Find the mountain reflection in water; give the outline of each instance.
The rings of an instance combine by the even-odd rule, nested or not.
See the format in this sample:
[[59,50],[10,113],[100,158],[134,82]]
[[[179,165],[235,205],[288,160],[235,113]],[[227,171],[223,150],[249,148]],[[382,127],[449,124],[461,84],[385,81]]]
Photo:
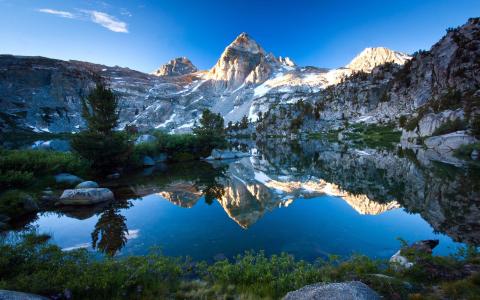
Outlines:
[[[113,204],[87,208],[83,210],[60,211],[61,215],[84,220],[93,216],[97,217],[91,237],[92,247],[112,256],[122,249],[128,242],[142,234],[142,229],[128,229],[125,215],[145,197],[154,195],[184,209],[196,208],[201,201],[211,205],[216,202],[222,207],[228,217],[242,228],[248,231],[251,227],[276,209],[286,207],[297,201],[305,201],[327,195],[338,197],[361,215],[377,215],[402,207],[409,213],[417,213],[432,226],[436,232],[448,235],[453,241],[476,245],[480,245],[480,170],[470,167],[461,168],[436,162],[423,158],[421,151],[403,150],[394,151],[373,149],[356,150],[343,145],[316,140],[292,144],[278,139],[273,139],[266,142],[252,142],[238,143],[237,147],[251,152],[253,156],[231,161],[194,162],[154,167],[139,174],[103,184],[113,189],[118,200]],[[180,225],[172,240],[179,239],[179,234],[186,234],[193,224]],[[162,211],[150,211],[149,218],[160,217]]]

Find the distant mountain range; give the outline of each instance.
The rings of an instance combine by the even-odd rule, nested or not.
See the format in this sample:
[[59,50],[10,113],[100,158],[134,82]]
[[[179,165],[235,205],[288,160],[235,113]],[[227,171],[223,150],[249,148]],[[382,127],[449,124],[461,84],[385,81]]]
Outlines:
[[[322,107],[320,122],[302,124],[304,130],[316,129],[342,124],[346,118],[353,122],[364,120],[371,122],[398,121],[399,116],[415,114],[416,110],[427,102],[436,100],[452,88],[458,89],[461,94],[476,95],[480,83],[479,46],[479,19],[470,19],[466,25],[451,31],[428,51],[419,52],[411,56],[382,47],[365,49],[345,67],[331,70],[308,66],[298,66],[289,58],[276,57],[266,51],[246,33],[240,34],[224,51],[215,65],[209,70],[199,71],[187,57],[176,58],[149,74],[115,66],[111,67],[79,61],[64,61],[40,57],[26,57],[0,54],[0,131],[25,130],[56,132],[80,131],[84,124],[81,115],[81,100],[94,85],[94,78],[97,73],[105,78],[120,97],[121,115],[121,128],[130,123],[141,129],[159,128],[171,132],[185,132],[190,130],[205,108],[221,113],[227,122],[239,120],[245,115],[255,122],[261,113],[278,111],[282,106],[291,106],[301,100]],[[277,120],[262,127],[268,132],[288,131],[287,123],[298,114]]]

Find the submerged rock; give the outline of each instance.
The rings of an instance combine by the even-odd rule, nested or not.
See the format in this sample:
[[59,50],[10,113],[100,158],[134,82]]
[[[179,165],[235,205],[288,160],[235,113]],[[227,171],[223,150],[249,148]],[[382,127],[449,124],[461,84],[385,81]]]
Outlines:
[[112,200],[115,198],[112,191],[106,188],[82,188],[80,189],[68,189],[64,191],[60,198],[58,202],[59,204],[68,205],[90,205]]
[[97,188],[99,187],[98,183],[97,183],[93,181],[85,181],[80,183],[74,188],[78,189],[85,188]]
[[0,299],[3,300],[48,300],[48,298],[41,296],[33,294],[25,293],[21,292],[4,290],[0,290]]
[[232,159],[246,157],[252,156],[248,153],[247,153],[236,151],[223,150],[213,149],[211,155],[205,159],[208,160],[219,160]]
[[357,281],[352,281],[350,282],[333,283],[327,284],[319,283],[306,286],[298,290],[289,293],[282,299],[287,300],[301,300],[305,299],[326,300],[370,300],[381,299],[378,294],[364,283]]
[[84,180],[79,177],[75,175],[67,173],[61,173],[54,176],[57,183],[59,183],[76,184],[81,182]]

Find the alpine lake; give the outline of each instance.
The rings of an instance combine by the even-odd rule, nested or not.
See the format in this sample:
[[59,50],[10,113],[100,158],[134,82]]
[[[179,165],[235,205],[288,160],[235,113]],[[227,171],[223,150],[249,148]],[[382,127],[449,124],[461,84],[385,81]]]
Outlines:
[[199,161],[154,166],[117,179],[99,182],[102,187],[108,187],[114,192],[116,200],[112,203],[82,207],[62,207],[54,211],[40,213],[16,225],[7,235],[33,229],[52,236],[52,241],[65,250],[85,248],[95,252],[118,256],[143,255],[155,248],[170,256],[188,256],[194,259],[212,261],[231,257],[249,250],[263,251],[267,254],[286,252],[308,261],[334,254],[347,257],[353,254],[363,254],[376,258],[388,258],[400,248],[399,238],[411,242],[428,239],[438,239],[441,243],[434,249],[434,254],[445,255],[456,252],[459,245],[480,245],[480,167],[459,161],[446,163],[431,159],[425,149],[388,149],[358,148],[317,139],[293,142],[278,138],[261,141],[237,140],[232,142],[232,147],[239,151],[248,152],[250,156],[233,160]]

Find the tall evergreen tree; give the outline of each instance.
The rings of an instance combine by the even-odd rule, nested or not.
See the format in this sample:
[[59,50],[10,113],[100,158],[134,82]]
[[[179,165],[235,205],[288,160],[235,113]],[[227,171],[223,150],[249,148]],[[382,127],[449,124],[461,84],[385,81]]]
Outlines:
[[118,106],[118,98],[103,82],[99,82],[82,103],[82,113],[87,125],[87,130],[76,134],[72,139],[72,148],[81,156],[91,162],[94,171],[98,173],[107,173],[123,165],[128,159],[133,149],[132,143],[128,140],[128,136],[124,132],[113,131],[118,124],[119,115]]

